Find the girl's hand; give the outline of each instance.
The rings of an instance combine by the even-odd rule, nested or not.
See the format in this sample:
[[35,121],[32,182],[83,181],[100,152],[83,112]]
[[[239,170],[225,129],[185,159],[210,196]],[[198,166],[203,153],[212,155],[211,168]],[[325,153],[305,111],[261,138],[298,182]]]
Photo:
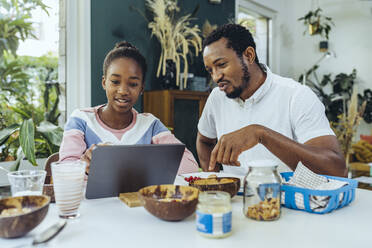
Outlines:
[[93,148],[94,150],[97,145],[93,144],[90,148],[86,150],[84,154],[81,156],[80,160],[85,161],[87,165],[86,168],[86,174],[90,174],[89,173],[90,164],[91,160]]
[[85,161],[87,165],[86,168],[86,172],[87,176],[89,174],[90,164],[92,156],[92,151],[98,146],[105,146],[112,145],[112,143],[107,142],[105,143],[100,143],[96,145],[94,144],[88,149],[85,152],[81,157],[80,159],[83,161]]

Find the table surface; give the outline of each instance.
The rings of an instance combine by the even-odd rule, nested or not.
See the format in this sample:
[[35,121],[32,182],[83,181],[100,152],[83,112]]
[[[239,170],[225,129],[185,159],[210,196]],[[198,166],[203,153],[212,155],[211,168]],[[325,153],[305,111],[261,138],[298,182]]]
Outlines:
[[[232,226],[233,231],[231,236],[223,239],[211,239],[200,236],[196,231],[195,214],[179,222],[169,222],[161,220],[153,216],[142,207],[130,208],[123,203],[117,197],[83,201],[80,208],[81,216],[77,219],[69,221],[66,227],[56,238],[49,242],[48,247],[105,247],[155,247],[200,247],[204,248],[231,247],[274,247],[278,248],[305,247],[345,248],[356,247],[372,247],[372,235],[371,231],[372,221],[372,191],[356,189],[356,198],[350,205],[327,214],[321,215],[283,208],[280,219],[272,222],[262,222],[249,219],[244,216],[242,210],[243,205],[241,196],[235,196],[232,200],[233,213]],[[31,243],[32,236],[42,231],[59,220],[56,205],[50,204],[49,211],[44,221],[37,227],[23,238],[15,239],[0,239],[0,247],[14,247],[18,245]]]

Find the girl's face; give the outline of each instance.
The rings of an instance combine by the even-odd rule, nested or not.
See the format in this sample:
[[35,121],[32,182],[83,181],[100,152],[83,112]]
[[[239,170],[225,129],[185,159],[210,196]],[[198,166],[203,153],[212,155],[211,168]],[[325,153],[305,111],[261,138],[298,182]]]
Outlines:
[[139,96],[144,90],[143,83],[143,76],[141,68],[136,61],[130,58],[119,58],[114,60],[113,60],[107,69],[106,76],[103,76],[102,85],[106,92],[107,99],[108,101],[107,106],[109,109],[119,113],[125,113],[131,110],[131,109],[136,102]]

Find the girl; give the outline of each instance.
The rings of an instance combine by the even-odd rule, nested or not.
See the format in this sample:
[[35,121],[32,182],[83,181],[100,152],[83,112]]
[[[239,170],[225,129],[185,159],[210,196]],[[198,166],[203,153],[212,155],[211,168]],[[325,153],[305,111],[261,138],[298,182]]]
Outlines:
[[[102,143],[121,144],[125,145],[134,144],[149,144],[180,143],[170,131],[163,125],[159,119],[148,113],[139,114],[133,107],[140,95],[144,90],[144,83],[147,67],[145,59],[136,47],[124,41],[117,44],[106,56],[103,65],[102,87],[106,92],[107,100],[106,104],[86,109],[79,109],[74,111],[66,124],[62,143],[59,151],[60,161],[81,159],[87,162],[87,174],[89,171],[89,167],[92,151],[96,145]],[[185,149],[184,154],[179,167],[178,174],[189,173],[198,171],[198,165],[190,151]]]

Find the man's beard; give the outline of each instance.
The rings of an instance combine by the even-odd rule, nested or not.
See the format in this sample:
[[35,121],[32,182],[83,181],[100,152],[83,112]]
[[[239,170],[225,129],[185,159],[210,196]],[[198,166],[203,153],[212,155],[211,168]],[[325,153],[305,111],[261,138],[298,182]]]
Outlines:
[[248,72],[248,68],[246,64],[244,62],[242,58],[240,58],[240,60],[242,67],[243,74],[242,79],[242,85],[241,85],[237,87],[233,86],[233,91],[229,93],[225,93],[228,98],[236,98],[240,96],[244,89],[248,87],[248,85],[250,78],[250,73]]

